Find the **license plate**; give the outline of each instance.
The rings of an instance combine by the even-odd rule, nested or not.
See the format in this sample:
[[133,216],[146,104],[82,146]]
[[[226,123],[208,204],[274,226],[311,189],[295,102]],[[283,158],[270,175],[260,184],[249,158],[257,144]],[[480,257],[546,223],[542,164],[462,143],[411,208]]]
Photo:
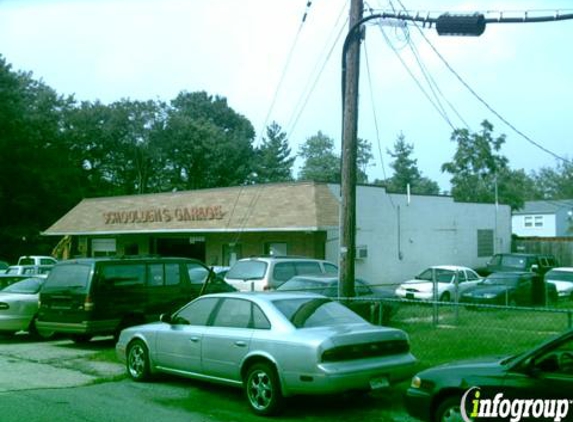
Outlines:
[[389,382],[387,378],[388,377],[375,377],[377,378],[372,378],[370,381],[370,386],[372,390],[384,388],[389,387]]

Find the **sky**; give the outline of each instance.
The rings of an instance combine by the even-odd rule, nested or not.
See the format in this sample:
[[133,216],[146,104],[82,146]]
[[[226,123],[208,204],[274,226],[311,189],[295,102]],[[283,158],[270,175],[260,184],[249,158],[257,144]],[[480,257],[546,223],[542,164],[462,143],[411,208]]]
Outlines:
[[[230,107],[250,120],[258,134],[254,144],[259,146],[266,127],[275,120],[287,134],[294,155],[308,138],[320,131],[332,138],[338,153],[341,140],[341,65],[342,43],[347,33],[350,0],[0,0],[0,53],[13,69],[29,72],[62,95],[72,95],[79,101],[99,101],[108,104],[121,99],[171,101],[182,91],[203,91],[226,98]],[[544,167],[556,167],[560,157],[572,160],[573,137],[571,98],[573,94],[573,59],[570,43],[573,38],[573,20],[545,23],[489,24],[481,37],[439,37],[434,29],[410,24],[404,30],[388,20],[377,20],[367,25],[361,51],[358,136],[371,142],[374,160],[367,172],[370,180],[392,177],[391,158],[388,154],[400,133],[410,145],[422,175],[435,181],[448,192],[450,175],[441,171],[441,165],[453,159],[456,145],[449,139],[454,128],[465,128],[477,133],[484,118],[494,124],[494,136],[507,135],[501,153],[508,158],[511,169],[523,169],[528,173]],[[421,0],[368,0],[365,8],[388,11],[406,9],[426,16],[429,2],[433,18],[444,12],[457,13],[490,12],[486,16],[524,16],[553,15],[556,10],[573,14],[572,0],[493,1]]]

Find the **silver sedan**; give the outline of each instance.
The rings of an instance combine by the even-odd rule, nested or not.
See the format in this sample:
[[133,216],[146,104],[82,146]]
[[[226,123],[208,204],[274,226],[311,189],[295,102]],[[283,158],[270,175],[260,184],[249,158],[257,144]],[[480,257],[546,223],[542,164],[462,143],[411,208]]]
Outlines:
[[155,373],[162,372],[244,388],[249,405],[256,414],[265,415],[276,413],[280,408],[284,397],[300,394],[326,394],[379,389],[408,378],[415,370],[416,358],[410,353],[408,335],[401,330],[372,325],[344,306],[323,296],[310,293],[242,292],[206,295],[196,299],[171,315],[163,315],[160,322],[127,328],[121,332],[116,348],[118,356],[126,365],[128,375],[136,381],[145,380]]
[[38,308],[39,291],[45,280],[45,275],[38,275],[38,276],[27,278],[10,285],[0,291],[0,333],[7,334],[12,334],[21,331],[27,331],[32,335],[45,339],[53,337],[53,332],[38,331],[35,324]]

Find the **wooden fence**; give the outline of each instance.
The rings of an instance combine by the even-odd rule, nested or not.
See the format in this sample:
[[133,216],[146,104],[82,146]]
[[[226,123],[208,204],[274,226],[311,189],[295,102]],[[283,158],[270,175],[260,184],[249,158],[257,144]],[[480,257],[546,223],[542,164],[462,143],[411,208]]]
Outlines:
[[564,266],[573,267],[573,237],[545,238],[537,238],[514,238],[512,244],[512,252],[519,252],[530,253],[551,254],[557,258],[560,266]]

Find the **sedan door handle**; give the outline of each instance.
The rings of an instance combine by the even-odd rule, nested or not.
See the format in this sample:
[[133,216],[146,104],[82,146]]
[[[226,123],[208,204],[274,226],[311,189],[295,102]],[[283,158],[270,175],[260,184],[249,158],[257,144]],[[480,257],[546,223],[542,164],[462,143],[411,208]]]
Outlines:
[[235,343],[234,344],[239,347],[246,347],[247,345],[248,344],[244,341],[235,341]]
[[199,340],[199,337],[195,336],[191,337],[188,339],[192,342],[199,342],[200,338]]

